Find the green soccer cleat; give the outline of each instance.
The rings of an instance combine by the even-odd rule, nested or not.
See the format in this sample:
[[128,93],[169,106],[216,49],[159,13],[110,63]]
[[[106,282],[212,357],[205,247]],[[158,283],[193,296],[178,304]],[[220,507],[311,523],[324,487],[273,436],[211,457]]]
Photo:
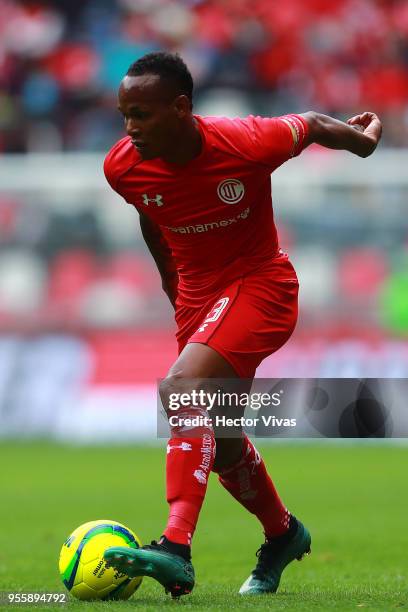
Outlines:
[[195,583],[195,578],[194,569],[191,562],[176,554],[171,553],[167,551],[157,542],[153,541],[151,545],[147,545],[137,549],[126,547],[111,547],[104,551],[104,558],[108,567],[113,567],[120,572],[125,574],[130,577],[141,576],[150,576],[159,582],[174,598],[188,594],[192,591]]
[[257,552],[258,562],[251,574],[241,587],[239,593],[243,595],[253,595],[269,593],[275,593],[278,588],[282,572],[289,563],[296,559],[301,560],[303,556],[311,553],[311,537],[307,529],[295,517],[291,517],[294,533],[292,537],[288,538],[286,534],[282,537],[267,539]]

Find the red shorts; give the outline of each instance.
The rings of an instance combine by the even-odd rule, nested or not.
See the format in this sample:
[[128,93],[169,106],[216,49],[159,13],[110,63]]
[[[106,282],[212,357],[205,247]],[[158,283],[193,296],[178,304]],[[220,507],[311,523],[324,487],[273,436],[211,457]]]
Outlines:
[[176,309],[177,337],[180,353],[187,343],[196,342],[208,345],[224,357],[234,369],[238,376],[245,378],[253,378],[256,369],[265,358],[279,349],[289,339],[296,325],[298,309],[298,281],[293,267],[287,258],[279,258],[256,272],[237,279],[229,285],[214,299],[197,308],[180,305]]

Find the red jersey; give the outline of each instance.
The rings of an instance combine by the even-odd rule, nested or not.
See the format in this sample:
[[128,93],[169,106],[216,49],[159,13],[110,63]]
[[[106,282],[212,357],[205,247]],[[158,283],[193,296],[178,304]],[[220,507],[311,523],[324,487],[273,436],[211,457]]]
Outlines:
[[270,174],[283,163],[302,151],[307,133],[307,122],[297,114],[273,118],[265,118],[250,116],[245,119],[195,116],[202,138],[202,150],[198,156],[183,166],[169,163],[159,158],[144,161],[128,137],[122,138],[106,156],[104,167],[106,177],[113,189],[138,210],[158,224],[171,249],[179,274],[178,296],[181,303],[193,306],[208,300],[237,278],[256,270],[280,255],[277,233],[273,217]]

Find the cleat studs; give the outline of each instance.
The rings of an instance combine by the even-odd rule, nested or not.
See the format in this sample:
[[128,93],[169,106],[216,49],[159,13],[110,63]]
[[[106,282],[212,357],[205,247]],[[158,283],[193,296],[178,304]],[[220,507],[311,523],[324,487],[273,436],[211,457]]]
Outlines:
[[309,547],[309,549],[300,555],[301,556],[296,557],[297,560],[300,561],[306,556],[310,555],[311,554],[311,550]]

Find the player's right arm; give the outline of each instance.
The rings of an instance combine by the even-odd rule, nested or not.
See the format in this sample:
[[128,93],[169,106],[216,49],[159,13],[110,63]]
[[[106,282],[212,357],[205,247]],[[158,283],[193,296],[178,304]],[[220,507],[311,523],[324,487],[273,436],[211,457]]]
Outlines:
[[348,119],[347,123],[340,121],[329,116],[312,111],[301,115],[307,123],[308,129],[308,133],[306,138],[305,147],[313,143],[319,144],[328,148],[346,150],[361,157],[367,157],[373,153],[381,137],[382,127],[381,122],[376,114],[370,112],[366,112]]
[[158,225],[156,224],[144,214],[139,212],[140,218],[140,225],[143,237],[150,252],[154,259],[162,280],[162,286],[174,308],[177,295],[178,279],[178,274],[172,254],[171,250],[168,245]]
[[[174,307],[177,295],[178,279],[178,275],[173,257],[170,249],[158,225],[157,225],[145,215],[139,211],[141,231],[148,248],[154,259],[162,279],[162,286]],[[134,166],[137,161],[137,155],[134,147],[131,143],[129,138],[125,137],[113,146],[106,157],[104,163],[104,171],[106,178],[112,189],[124,198],[128,203],[132,204],[132,199],[128,199],[129,196],[123,193],[120,187],[120,178],[125,175],[128,170]]]

